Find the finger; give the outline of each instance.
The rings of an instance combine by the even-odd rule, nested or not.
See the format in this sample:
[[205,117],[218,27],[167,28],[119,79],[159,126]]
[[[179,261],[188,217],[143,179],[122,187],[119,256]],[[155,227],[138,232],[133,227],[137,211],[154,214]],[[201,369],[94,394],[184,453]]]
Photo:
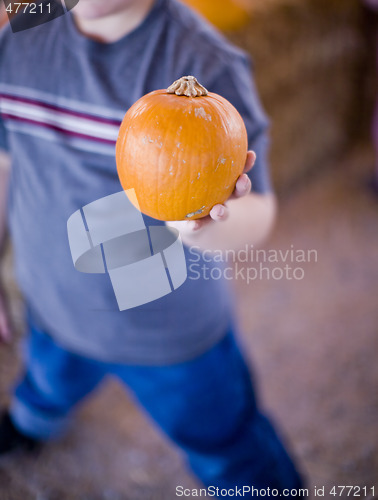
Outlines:
[[251,170],[254,165],[256,159],[256,155],[255,152],[250,150],[250,151],[247,152],[247,156],[245,166],[243,172],[244,173],[246,173]]
[[226,206],[221,204],[217,204],[211,209],[210,214],[209,214],[212,220],[217,221],[223,221],[227,219],[229,214],[229,210]]
[[250,193],[251,189],[251,181],[247,175],[246,174],[242,174],[238,179],[236,183],[235,188],[233,193],[233,197],[238,198],[245,196]]

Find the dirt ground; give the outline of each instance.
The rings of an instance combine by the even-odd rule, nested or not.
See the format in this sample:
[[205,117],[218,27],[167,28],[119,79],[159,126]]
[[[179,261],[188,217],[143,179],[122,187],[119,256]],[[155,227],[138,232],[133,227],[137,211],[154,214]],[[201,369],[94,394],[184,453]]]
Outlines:
[[[335,168],[316,175],[281,201],[279,222],[265,250],[316,250],[309,262],[289,262],[289,266],[302,268],[296,274],[304,279],[258,279],[249,284],[242,280],[234,280],[244,345],[257,373],[262,400],[270,414],[283,431],[308,478],[309,488],[325,486],[325,498],[333,499],[328,490],[334,485],[374,486],[378,496],[378,201],[366,187],[366,180],[373,163],[372,154],[363,147],[350,155]],[[135,406],[117,383],[110,380],[80,408],[67,436],[47,445],[36,458],[16,454],[0,461],[0,500],[174,500],[176,484],[194,488],[196,483],[185,468],[183,460],[177,450],[173,449]],[[18,349],[14,346],[0,349],[0,405],[7,404],[10,384],[15,380],[18,368]],[[16,324],[21,332],[21,302],[12,284],[9,257],[3,269],[11,290]],[[263,264],[277,278],[285,262]],[[258,262],[243,265],[258,267]]]

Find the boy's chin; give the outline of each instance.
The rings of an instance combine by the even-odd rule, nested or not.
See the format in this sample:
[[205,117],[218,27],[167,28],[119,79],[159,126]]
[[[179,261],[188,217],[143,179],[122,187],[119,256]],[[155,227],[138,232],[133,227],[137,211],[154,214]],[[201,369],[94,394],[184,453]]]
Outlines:
[[79,20],[94,20],[103,18],[104,16],[103,14],[99,14],[92,12],[85,12],[87,11],[81,12],[76,12],[76,9],[73,13],[75,18]]
[[110,13],[105,11],[105,9],[96,9],[92,7],[94,6],[88,5],[77,5],[72,11],[74,15],[77,19],[84,20],[93,20],[100,19],[109,15]]

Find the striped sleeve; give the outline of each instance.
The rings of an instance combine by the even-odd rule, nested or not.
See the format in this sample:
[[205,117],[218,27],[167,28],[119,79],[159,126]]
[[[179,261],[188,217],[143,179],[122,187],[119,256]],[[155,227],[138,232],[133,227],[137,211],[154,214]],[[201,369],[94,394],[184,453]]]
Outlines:
[[0,110],[2,118],[9,130],[13,132],[19,132],[49,141],[65,143],[84,151],[90,151],[114,156],[114,148],[119,128],[123,115],[123,111],[99,107],[90,104],[55,96],[35,89],[19,87],[15,85],[4,84],[0,84]]

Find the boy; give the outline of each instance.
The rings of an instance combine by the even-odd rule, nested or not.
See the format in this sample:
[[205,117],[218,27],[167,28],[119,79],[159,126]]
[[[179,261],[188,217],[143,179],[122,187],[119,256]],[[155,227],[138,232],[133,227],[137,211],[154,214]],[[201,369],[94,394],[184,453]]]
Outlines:
[[[192,244],[204,249],[222,249],[260,242],[267,235],[274,220],[275,204],[266,169],[266,120],[253,87],[245,55],[231,45],[177,0],[82,0],[70,13],[33,29],[12,33],[8,27],[1,34],[0,88],[2,121],[0,145],[11,153],[12,163],[9,191],[8,220],[14,248],[16,275],[27,306],[29,334],[25,372],[15,391],[10,408],[4,415],[0,429],[0,452],[51,438],[65,428],[70,409],[96,387],[105,374],[117,375],[134,393],[139,402],[167,435],[185,452],[192,469],[204,484],[226,488],[247,485],[263,488],[299,488],[300,478],[268,420],[259,412],[246,365],[235,340],[231,302],[223,281],[190,278],[176,291],[151,303],[122,312],[118,311],[110,284],[102,275],[77,273],[73,267],[67,241],[66,224],[70,215],[86,204],[120,190],[114,159],[114,144],[118,125],[128,107],[146,92],[167,87],[180,76],[192,74],[209,90],[223,95],[235,105],[246,123],[250,145],[258,158],[251,176],[255,188],[246,174],[241,175],[228,206],[216,205],[208,218],[197,222],[177,223],[187,250]],[[0,336],[6,341],[11,337],[3,296],[0,300]],[[245,171],[250,169],[256,155],[248,153]],[[145,217],[146,225],[163,223]]]

